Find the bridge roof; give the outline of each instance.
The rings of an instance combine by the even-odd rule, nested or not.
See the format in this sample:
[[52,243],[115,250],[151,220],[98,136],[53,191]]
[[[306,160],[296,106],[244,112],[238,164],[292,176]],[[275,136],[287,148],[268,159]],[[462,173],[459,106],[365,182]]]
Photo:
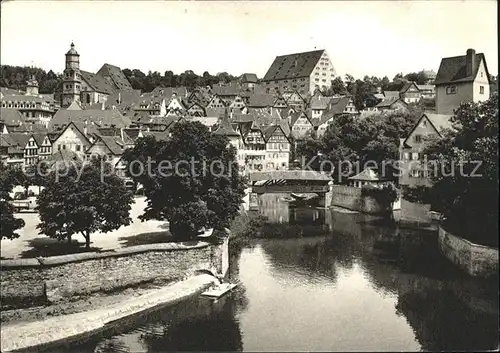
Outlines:
[[302,170],[290,170],[288,171],[279,171],[261,172],[257,172],[249,173],[250,180],[253,182],[265,180],[304,180],[323,181],[327,182],[331,181],[330,176],[316,171]]

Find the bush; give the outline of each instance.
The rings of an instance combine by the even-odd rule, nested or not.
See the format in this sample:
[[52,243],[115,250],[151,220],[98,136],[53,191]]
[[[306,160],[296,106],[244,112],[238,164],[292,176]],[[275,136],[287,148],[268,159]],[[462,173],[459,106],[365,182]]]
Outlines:
[[370,185],[366,185],[362,187],[362,193],[361,191],[362,196],[370,196],[376,199],[379,203],[392,205],[399,197],[399,190],[395,187],[393,183],[389,183],[381,186],[381,187]]

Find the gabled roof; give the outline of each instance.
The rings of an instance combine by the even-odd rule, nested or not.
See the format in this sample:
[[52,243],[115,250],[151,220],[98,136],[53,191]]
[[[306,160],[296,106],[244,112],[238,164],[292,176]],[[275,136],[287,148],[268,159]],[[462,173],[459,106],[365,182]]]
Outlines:
[[219,121],[220,119],[217,117],[199,117],[196,116],[192,117],[188,120],[195,122],[199,122],[207,126],[212,126],[216,125]]
[[440,133],[447,129],[451,129],[453,128],[453,124],[451,121],[452,115],[442,114],[438,114],[424,113],[423,115],[427,117],[432,124],[436,129],[438,133]]
[[103,77],[109,77],[111,80],[114,87],[113,91],[116,90],[133,90],[133,89],[130,83],[127,79],[122,71],[119,67],[105,63],[97,73],[97,75],[101,75]]
[[[82,110],[82,108],[80,104],[76,101],[76,100],[72,102],[71,103],[66,109],[69,110]],[[100,102],[99,104],[101,104]]]
[[155,97],[160,96],[166,98],[167,100],[169,99],[175,94],[180,97],[186,97],[188,92],[186,87],[167,87],[157,86],[159,87],[155,87],[151,93],[151,95]]
[[106,109],[111,109],[114,105],[119,111],[123,112],[125,110],[130,109],[135,102],[139,100],[141,94],[140,90],[121,90],[115,92],[108,96],[105,105]]
[[98,136],[96,140],[93,144],[93,145],[89,147],[89,149],[99,141],[102,141],[103,143],[109,150],[113,155],[119,155],[123,154],[124,148],[118,144],[114,136]]
[[475,54],[475,66],[472,70],[472,75],[467,75],[466,55],[444,58],[442,59],[435,81],[435,85],[440,85],[452,83],[461,83],[470,82],[474,81],[478,71],[481,61],[485,62],[484,63],[488,79],[489,81],[489,76],[485,58],[484,53]]
[[249,101],[247,105],[249,107],[259,108],[260,107],[272,107],[277,99],[273,95],[267,94],[253,94],[249,96]]
[[386,98],[381,102],[376,105],[377,108],[389,108],[398,101],[405,105],[407,105],[405,102],[398,97],[388,97],[390,98]]
[[55,152],[51,155],[45,160],[46,162],[49,166],[65,164],[72,162],[82,162],[81,158],[78,155],[78,154],[73,151],[67,149],[63,149]]
[[422,119],[427,119],[432,125],[437,133],[440,135],[444,130],[453,128],[453,123],[450,121],[453,115],[443,114],[439,114],[423,113],[414,126],[408,135],[403,141],[403,145],[408,146],[408,140],[411,136],[415,130],[421,123]]
[[18,126],[14,126],[8,127],[8,131],[11,132],[19,132],[36,133],[47,134],[48,130],[43,123],[35,122],[37,123],[29,123],[24,125]]
[[384,98],[392,98],[394,97],[399,98],[400,96],[400,92],[398,91],[385,91],[383,92]]
[[405,93],[409,88],[413,86],[418,90],[419,90],[418,86],[414,83],[416,82],[407,82],[407,84],[406,82],[400,90],[399,93]]
[[222,120],[219,127],[214,133],[214,134],[227,136],[238,137],[241,135],[235,131],[232,126],[228,119],[222,119]]
[[[99,135],[98,134],[97,128],[92,124],[88,124],[86,125],[82,122],[70,122],[70,123],[64,126],[64,128],[58,130],[58,134],[55,140],[51,141],[54,142],[68,129],[74,127],[83,137],[86,141],[86,142],[90,144],[91,143],[90,136],[90,135],[95,136]],[[87,126],[87,136],[85,133],[85,126]]]
[[292,126],[296,123],[299,118],[304,117],[308,120],[311,125],[312,125],[311,121],[311,117],[303,111],[298,111],[300,112],[295,112],[290,115],[291,119],[290,120],[290,126]]
[[326,110],[332,97],[325,97],[321,95],[317,96],[313,96],[311,99],[310,104],[310,108],[314,110]]
[[294,96],[299,97],[301,101],[305,102],[304,97],[302,97],[298,91],[294,89],[287,89],[282,95],[282,96],[288,104],[288,101]]
[[130,124],[130,119],[124,116],[117,110],[75,110],[59,109],[49,123],[49,130],[53,130],[55,126],[62,126],[67,124],[70,122],[83,122],[86,120],[93,123],[99,127],[114,126],[119,128],[124,127],[128,127]]
[[18,109],[4,108],[0,108],[0,121],[4,123],[8,126],[16,126],[21,125],[19,124],[25,125],[26,123],[24,115],[17,110]]
[[250,73],[244,73],[241,77],[241,82],[244,83],[256,83],[258,82],[258,78],[256,74]]
[[344,111],[349,103],[349,97],[332,97],[329,103],[328,110],[318,119],[310,119],[314,127],[318,127],[336,116],[343,114]]
[[278,127],[279,129],[279,126],[275,125],[270,125],[272,126],[263,127],[261,128],[264,138],[265,141],[267,142],[273,134]]
[[427,84],[423,85],[417,85],[418,89],[421,91],[435,91],[435,87],[434,85],[430,85]]
[[363,170],[363,171],[356,175],[352,176],[348,178],[349,180],[362,181],[376,181],[374,182],[381,181],[385,181],[386,179],[379,176],[377,172],[373,169],[371,168],[367,168]]
[[133,141],[138,138],[140,130],[139,128],[126,128],[125,130],[124,128],[124,133]]
[[47,136],[47,134],[41,133],[34,133],[30,135],[33,136],[34,139],[38,146],[42,146],[44,141]]
[[24,149],[28,142],[31,137],[31,134],[23,133],[9,133],[8,135],[10,139],[11,143],[15,144],[10,146],[15,147],[16,147],[20,149]]
[[225,108],[205,108],[205,112],[207,117],[219,117],[223,115],[224,115]]
[[80,72],[82,77],[85,81],[94,91],[102,93],[109,94],[113,93],[115,90],[111,82],[107,79],[100,75],[85,71],[81,70]]
[[6,95],[0,99],[2,100],[0,101],[11,102],[36,102],[34,103],[50,102],[50,100],[40,96],[29,95],[21,94],[17,93],[19,94],[11,95]]
[[23,92],[22,91],[5,87],[0,87],[0,92],[5,96],[15,95],[19,95]]
[[170,136],[169,132],[165,131],[160,132],[156,131],[152,131],[146,132],[148,131],[143,131],[142,133],[144,137],[151,136],[153,136],[157,141],[164,140],[162,141],[168,140]]
[[325,51],[323,49],[314,51],[277,56],[264,77],[262,81],[268,81],[285,79],[290,78],[308,77],[310,76],[314,68]]
[[235,96],[239,94],[241,90],[241,87],[234,84],[230,84],[232,85],[214,85],[212,88],[212,93],[221,96]]

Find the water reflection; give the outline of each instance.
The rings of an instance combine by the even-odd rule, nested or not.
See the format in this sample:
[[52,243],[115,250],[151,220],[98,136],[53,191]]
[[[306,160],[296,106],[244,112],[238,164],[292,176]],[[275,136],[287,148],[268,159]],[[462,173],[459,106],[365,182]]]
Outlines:
[[[134,322],[77,347],[78,352],[90,351],[155,352],[172,350],[295,351],[362,351],[475,350],[493,349],[498,346],[498,312],[497,283],[467,277],[446,261],[438,252],[435,235],[431,233],[399,229],[384,224],[376,217],[342,211],[327,211],[311,208],[295,209],[280,201],[276,194],[262,202],[260,211],[276,222],[286,219],[290,223],[319,230],[330,229],[329,235],[280,240],[263,240],[237,254],[232,254],[230,277],[240,279],[242,284],[235,293],[218,303],[199,298],[165,309]],[[389,261],[374,250],[377,244],[388,240],[398,244]]]

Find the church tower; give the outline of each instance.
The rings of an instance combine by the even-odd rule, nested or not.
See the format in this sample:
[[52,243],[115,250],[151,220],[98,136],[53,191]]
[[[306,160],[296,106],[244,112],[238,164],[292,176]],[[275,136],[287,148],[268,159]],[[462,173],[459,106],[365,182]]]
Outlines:
[[63,73],[62,90],[62,102],[61,106],[64,108],[68,107],[71,103],[75,101],[79,103],[80,99],[81,79],[79,64],[79,56],[78,52],[74,49],[74,45],[75,44],[71,43],[71,48],[66,54],[66,58],[65,69]]
[[34,74],[32,74],[31,73],[30,78],[27,82],[26,89],[26,95],[34,96],[38,96],[39,89],[39,85]]

